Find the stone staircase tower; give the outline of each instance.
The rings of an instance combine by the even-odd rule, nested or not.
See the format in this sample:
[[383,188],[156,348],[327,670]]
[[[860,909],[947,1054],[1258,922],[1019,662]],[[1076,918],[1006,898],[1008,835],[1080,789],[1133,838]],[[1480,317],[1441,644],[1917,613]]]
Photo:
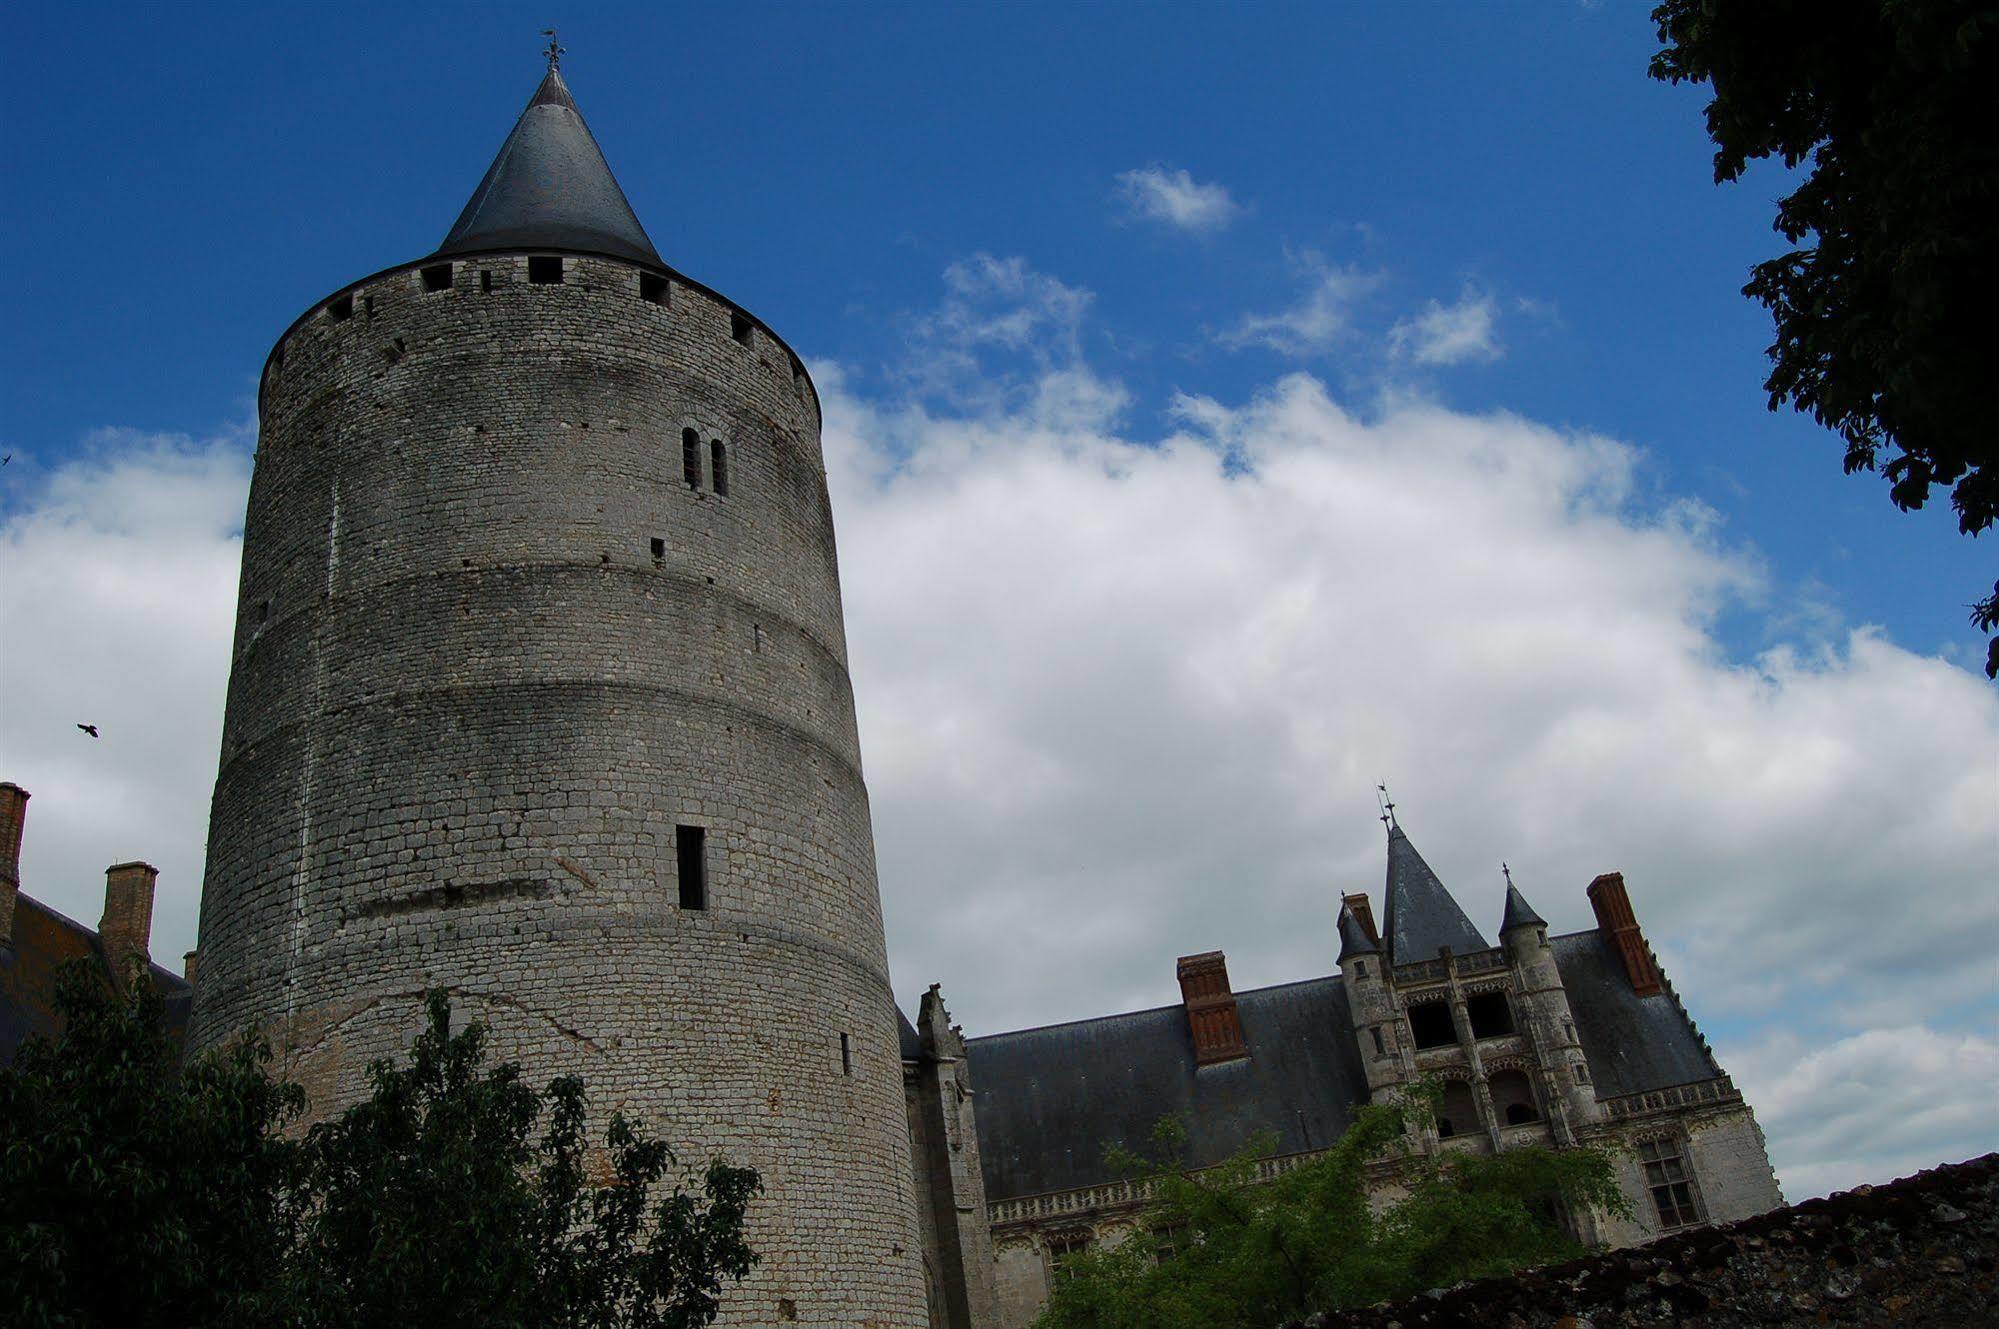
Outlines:
[[901,1068],[849,675],[816,393],[799,360],[759,319],[660,262],[553,65],[440,249],[337,290],[289,327],[265,364],[221,764],[213,803],[191,1047],[199,1051],[260,1023],[321,1116],[361,1095],[367,1062],[408,1048],[427,987],[450,988],[458,1014],[490,1025],[497,1056],[523,1061],[532,1080],[583,1075],[598,1119],[622,1108],[664,1135],[690,1164],[720,1152],[763,1173],[750,1236],[763,1264],[725,1299],[724,1323],[914,1326],[926,1323]]

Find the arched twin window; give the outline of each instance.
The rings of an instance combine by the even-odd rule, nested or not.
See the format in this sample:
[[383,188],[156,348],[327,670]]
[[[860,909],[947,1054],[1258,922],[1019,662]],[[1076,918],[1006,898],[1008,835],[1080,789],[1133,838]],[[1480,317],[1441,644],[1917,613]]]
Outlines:
[[[702,486],[703,447],[698,431],[691,427],[682,430],[683,479],[689,488],[699,490]],[[729,476],[727,447],[721,438],[713,438],[708,445],[709,481],[715,495],[726,497],[729,493]]]

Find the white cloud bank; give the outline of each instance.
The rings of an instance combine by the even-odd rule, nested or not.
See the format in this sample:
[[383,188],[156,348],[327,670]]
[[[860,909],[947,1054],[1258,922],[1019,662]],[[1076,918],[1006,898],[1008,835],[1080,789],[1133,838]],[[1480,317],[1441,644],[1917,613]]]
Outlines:
[[1497,308],[1492,298],[1467,288],[1456,303],[1446,306],[1432,299],[1420,313],[1395,323],[1389,335],[1390,353],[1422,366],[1439,367],[1474,362],[1491,362],[1501,357],[1502,348],[1497,338]]
[[[1999,921],[1990,868],[1999,842],[1999,698],[1980,677],[1858,629],[1827,650],[1778,649],[1748,663],[1727,660],[1710,630],[1716,608],[1760,583],[1755,559],[1723,543],[1697,502],[1650,509],[1634,499],[1643,454],[1618,441],[1411,401],[1361,417],[1309,375],[1282,377],[1245,401],[1182,396],[1163,438],[1126,428],[1129,395],[1073,352],[1090,296],[1013,260],[977,258],[953,270],[943,308],[917,329],[927,351],[955,347],[976,383],[928,407],[869,397],[819,365],[853,662],[894,969],[906,999],[938,979],[973,1033],[1174,1001],[1174,956],[1225,948],[1238,988],[1332,972],[1339,893],[1382,888],[1382,847],[1370,791],[1386,778],[1415,840],[1483,927],[1500,916],[1500,860],[1558,929],[1590,924],[1583,887],[1595,872],[1620,868],[1668,971],[1760,1109],[1792,1197],[1990,1146],[1992,957]],[[246,465],[240,438],[205,443],[109,438],[6,517],[0,583],[2,773],[31,788],[27,889],[94,923],[105,863],[141,855],[163,867],[156,954],[190,946],[206,809],[216,756]],[[997,350],[1025,363],[1004,374],[980,363]],[[1893,1078],[1890,1046],[1921,1051]],[[78,719],[104,725],[96,745],[69,728]]]
[[1156,166],[1123,172],[1116,177],[1119,195],[1133,214],[1144,219],[1159,222],[1184,231],[1208,234],[1226,228],[1243,210],[1221,183],[1197,183],[1186,170]]

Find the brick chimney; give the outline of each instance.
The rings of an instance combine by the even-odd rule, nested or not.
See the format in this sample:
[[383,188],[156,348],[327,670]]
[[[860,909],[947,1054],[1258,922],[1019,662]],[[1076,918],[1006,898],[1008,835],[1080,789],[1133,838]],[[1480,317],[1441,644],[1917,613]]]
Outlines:
[[1370,941],[1379,947],[1380,937],[1372,914],[1368,897],[1364,892],[1343,895],[1343,903],[1361,926]]
[[1599,932],[1618,953],[1635,993],[1640,996],[1655,995],[1662,990],[1660,978],[1648,946],[1637,923],[1621,873],[1606,873],[1596,877],[1586,890],[1597,918]]
[[190,950],[184,953],[184,979],[190,986],[194,985],[198,961],[198,950]]
[[12,782],[0,783],[0,944],[12,944],[12,926],[19,886],[19,854],[22,843],[28,792]]
[[1218,951],[1180,957],[1176,966],[1198,1067],[1247,1057],[1249,1053],[1243,1035],[1236,1002],[1229,983],[1224,953]]
[[105,906],[98,932],[115,979],[122,982],[127,976],[129,957],[135,955],[150,963],[150,935],[158,870],[144,862],[130,862],[107,868]]

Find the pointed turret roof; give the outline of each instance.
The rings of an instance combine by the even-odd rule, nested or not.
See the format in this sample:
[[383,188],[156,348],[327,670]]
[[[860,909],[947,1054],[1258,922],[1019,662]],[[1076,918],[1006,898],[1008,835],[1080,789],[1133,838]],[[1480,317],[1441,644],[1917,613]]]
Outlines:
[[662,263],[608,165],[557,68],[553,63],[471,198],[435,255],[443,256],[499,249],[565,249],[607,254],[650,265]]
[[1338,917],[1338,933],[1342,944],[1337,960],[1342,963],[1352,956],[1379,952],[1380,947],[1369,935],[1351,909],[1343,905]]
[[1397,824],[1390,824],[1388,845],[1384,936],[1392,963],[1401,964],[1436,958],[1440,948],[1447,946],[1458,955],[1491,949],[1489,945]]
[[1525,899],[1518,889],[1509,879],[1504,913],[1500,930],[1502,935],[1515,928],[1525,926],[1545,927],[1546,923]]

